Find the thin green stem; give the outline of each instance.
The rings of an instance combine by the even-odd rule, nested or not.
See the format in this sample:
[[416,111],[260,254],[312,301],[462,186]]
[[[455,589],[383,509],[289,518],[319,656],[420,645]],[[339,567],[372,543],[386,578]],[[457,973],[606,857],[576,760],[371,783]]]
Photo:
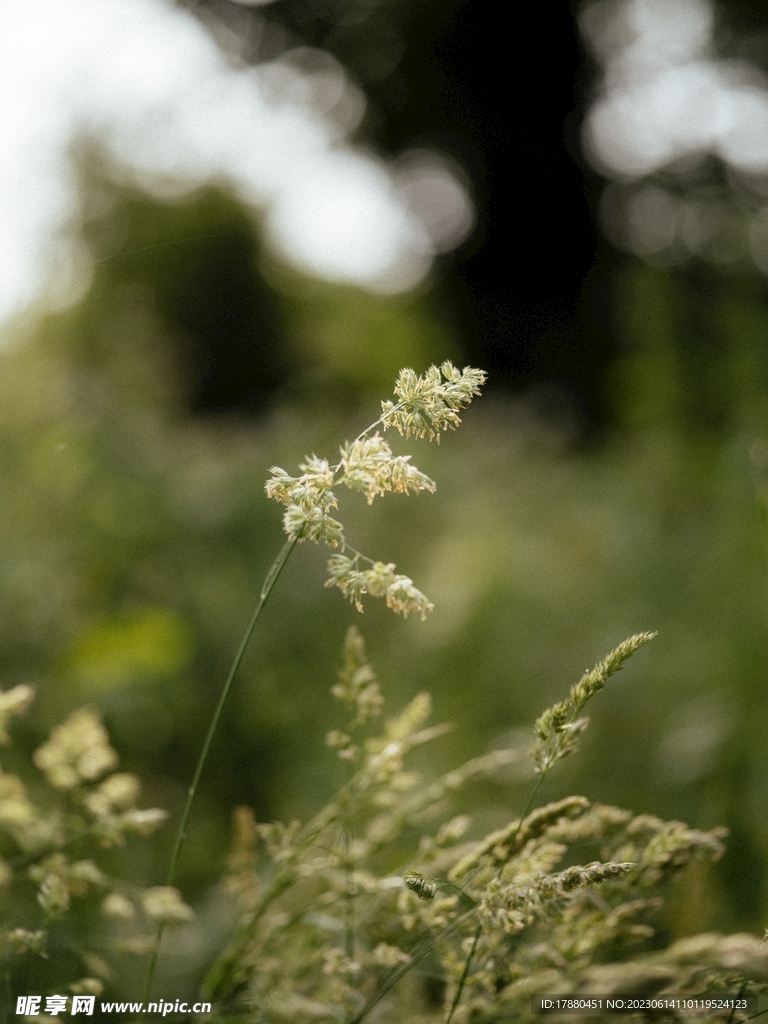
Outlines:
[[7,1024],[10,1019],[13,1005],[10,980],[10,971],[6,963],[4,964],[3,971],[3,995],[5,1008],[4,1011],[4,1024]]
[[[514,848],[519,834],[525,820],[530,812],[540,788],[549,769],[549,766],[538,778],[530,794],[525,807],[519,819],[517,826],[509,843],[509,851],[511,852]],[[499,867],[499,878],[509,857],[508,853],[507,859],[503,860]]]
[[[450,1024],[454,1014],[460,1002],[482,929],[482,925],[478,925],[472,946],[467,957],[459,984],[445,1024]],[[509,844],[510,851],[513,849],[522,826],[531,809],[539,789],[549,768],[549,765],[539,777],[533,787]],[[498,874],[500,878],[508,857],[499,866]]]
[[392,972],[379,986],[374,992],[360,1011],[350,1020],[348,1024],[360,1024],[368,1014],[388,993],[391,989],[427,955],[446,938],[474,915],[479,907],[474,906],[456,918],[436,935],[422,945],[409,961]]
[[345,826],[343,832],[345,873],[346,877],[345,884],[345,903],[344,907],[345,927],[345,954],[349,961],[354,960],[355,950],[355,898],[356,892],[352,882],[352,866],[350,856],[350,836]]
[[[222,1000],[228,996],[232,973],[247,947],[253,930],[272,902],[295,883],[296,877],[294,864],[283,865],[264,893],[258,904],[242,924],[228,951],[214,965],[204,983],[201,994],[206,998]],[[343,818],[345,804],[364,773],[359,771],[338,793],[335,803],[325,808],[309,822],[297,837],[297,844],[303,847],[309,847],[320,833],[336,820]]]
[[376,564],[376,561],[367,556],[345,541],[343,550],[351,552],[354,556],[354,561],[363,560],[372,566]]
[[[748,983],[746,976],[743,980],[737,995],[737,1000],[743,997],[746,991]],[[736,1007],[734,1001],[734,1007],[733,1007],[726,1023],[727,1024],[732,1024],[734,1017]]]
[[[525,820],[530,812],[540,788],[546,776],[556,761],[556,756],[565,738],[562,736],[555,749],[555,754],[543,767],[536,782],[531,791],[524,809],[519,818],[517,826],[509,842],[507,857],[500,864],[498,870],[498,877],[501,878],[504,869],[514,848]],[[478,925],[473,943],[467,958],[459,984],[445,1024],[450,1024],[454,1014],[460,1002],[482,928]],[[570,720],[574,722],[590,698],[587,698],[575,709]]]
[[446,1020],[446,1024],[451,1024],[452,1019],[461,999],[471,965],[482,930],[482,925],[478,925],[476,929],[472,944],[453,1000]]
[[[518,824],[509,843],[507,856],[501,863],[499,867],[499,878],[511,854],[514,849],[518,836],[526,818],[530,812],[539,790],[549,772],[556,762],[560,750],[565,740],[565,733],[562,733],[549,760],[543,767],[531,792],[524,810],[519,819]],[[573,711],[569,723],[575,722],[593,694],[589,694]]]
[[[166,881],[167,886],[173,885],[180,856],[186,837],[189,820],[201,777],[225,704],[257,622],[273,588],[279,577],[289,557],[300,538],[296,536],[286,542],[267,573],[260,592],[259,600],[236,653],[223,686],[200,753],[176,834]],[[143,1000],[146,1004],[149,1000],[165,925],[161,921],[158,925],[146,972]]]
[[[268,572],[261,589],[259,600],[243,637],[224,684],[207,732],[185,803],[173,848],[166,882],[169,886],[173,884],[179,859],[186,837],[188,824],[200,779],[229,693],[254,629],[271,591],[292,551],[302,537],[299,532],[286,542]],[[143,999],[145,1003],[149,1000],[165,925],[161,922],[158,926],[149,959],[145,981]],[[360,441],[380,425],[386,427],[383,414],[360,433],[353,443]],[[341,462],[332,468],[334,482],[342,467]],[[390,416],[406,403],[402,400],[389,412]],[[356,557],[364,557],[360,553],[355,551]]]

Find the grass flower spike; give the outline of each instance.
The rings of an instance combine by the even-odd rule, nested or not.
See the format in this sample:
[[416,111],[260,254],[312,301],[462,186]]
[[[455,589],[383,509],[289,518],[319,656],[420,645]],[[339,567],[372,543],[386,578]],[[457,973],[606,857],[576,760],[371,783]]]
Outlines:
[[426,490],[434,493],[437,484],[410,464],[410,456],[394,456],[389,444],[376,432],[372,437],[360,438],[352,444],[343,446],[341,450],[342,459],[340,466],[343,473],[343,483],[350,489],[359,490],[365,494],[368,504],[372,504],[375,497],[389,491],[404,493]]
[[478,394],[486,378],[484,371],[467,367],[460,371],[448,361],[440,367],[433,366],[421,377],[410,369],[401,370],[395,386],[396,401],[382,401],[382,416],[354,440],[341,446],[339,462],[334,465],[312,454],[300,466],[301,476],[293,477],[280,467],[273,467],[266,488],[267,495],[285,505],[283,528],[290,542],[321,541],[342,551],[328,560],[329,586],[337,586],[361,612],[363,594],[384,598],[387,607],[404,616],[414,613],[424,619],[434,606],[408,576],[397,574],[395,564],[372,560],[348,544],[343,525],[329,513],[339,507],[333,488],[340,485],[365,495],[368,504],[387,492],[404,493],[435,492],[436,483],[410,463],[411,455],[395,456],[390,446],[377,430],[394,427],[405,437],[412,435],[438,440],[442,431],[456,428],[460,421],[458,414]]
[[545,710],[535,724],[536,741],[530,753],[537,771],[542,777],[559,760],[573,752],[577,747],[579,736],[588,726],[588,717],[579,717],[587,701],[604,687],[607,680],[618,671],[637,649],[652,639],[657,634],[645,632],[629,637],[571,687],[568,698]]
[[408,438],[411,434],[439,441],[441,431],[456,428],[461,422],[457,412],[470,403],[473,397],[480,394],[480,388],[487,378],[484,371],[468,367],[460,371],[447,361],[440,367],[432,366],[423,376],[417,376],[412,369],[402,369],[395,386],[395,392],[398,402],[387,401],[382,403],[382,422],[385,429],[392,425]]
[[353,559],[344,555],[335,555],[328,561],[329,577],[326,586],[337,586],[359,611],[363,612],[362,596],[367,593],[375,597],[384,597],[386,606],[406,617],[412,612],[418,613],[423,621],[434,606],[407,576],[396,574],[394,563],[374,562],[369,569],[359,569],[359,561],[362,556],[358,552]]

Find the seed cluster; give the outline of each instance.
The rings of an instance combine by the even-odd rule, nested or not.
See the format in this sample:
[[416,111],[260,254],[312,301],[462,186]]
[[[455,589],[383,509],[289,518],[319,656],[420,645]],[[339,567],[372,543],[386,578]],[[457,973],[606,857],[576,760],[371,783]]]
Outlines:
[[439,367],[433,366],[421,376],[409,369],[402,370],[395,385],[395,401],[382,402],[382,416],[354,441],[341,446],[339,461],[334,465],[312,454],[300,465],[301,475],[293,477],[280,467],[273,467],[266,485],[267,496],[284,504],[283,529],[290,540],[323,542],[342,551],[328,560],[329,586],[337,586],[359,611],[363,611],[362,596],[367,595],[384,598],[387,607],[404,616],[414,613],[424,619],[434,606],[408,576],[397,573],[395,564],[372,560],[348,545],[343,524],[329,513],[339,507],[334,488],[340,485],[364,494],[369,505],[378,497],[388,492],[407,494],[435,490],[435,482],[411,464],[411,455],[396,455],[378,430],[393,427],[406,437],[415,436],[439,440],[441,432],[456,428],[460,422],[458,412],[471,402],[486,379],[485,372],[469,367],[459,370],[448,361]]

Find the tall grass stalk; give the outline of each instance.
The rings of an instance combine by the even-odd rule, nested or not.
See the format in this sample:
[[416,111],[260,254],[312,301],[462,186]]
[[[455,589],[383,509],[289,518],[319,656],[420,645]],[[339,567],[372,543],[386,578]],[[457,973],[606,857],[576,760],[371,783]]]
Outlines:
[[[295,537],[286,542],[267,573],[261,589],[258,602],[235,655],[222,689],[207,731],[185,802],[173,847],[166,880],[166,886],[173,886],[176,878],[176,873],[198,787],[221,716],[235,678],[256,625],[270,594],[299,539]],[[161,942],[167,922],[161,921],[157,926],[154,942],[149,958],[142,999],[145,1003],[149,1001]]]
[[[587,673],[571,688],[568,698],[542,713],[535,725],[536,742],[531,751],[538,777],[510,840],[508,856],[498,864],[497,877],[500,882],[506,863],[515,847],[522,827],[532,808],[544,780],[556,762],[576,750],[578,738],[589,722],[580,716],[588,702],[623,665],[640,646],[654,638],[656,633],[646,633],[632,635]],[[446,1024],[450,1024],[461,999],[482,930],[482,926],[478,926],[453,1000],[446,1019]]]
[[[421,377],[408,368],[401,371],[395,385],[396,402],[382,401],[382,415],[341,450],[341,460],[332,466],[312,455],[299,467],[305,472],[297,479],[276,466],[266,485],[267,494],[285,505],[283,525],[288,538],[265,577],[256,606],[231,665],[210,722],[194,772],[175,837],[165,885],[173,886],[199,784],[228,696],[257,623],[276,582],[297,544],[306,539],[323,542],[342,551],[329,561],[330,578],[328,584],[335,585],[362,611],[362,595],[383,596],[389,608],[406,616],[416,611],[423,619],[433,606],[408,577],[394,574],[394,565],[374,561],[346,543],[343,526],[329,515],[329,509],[338,507],[332,488],[341,482],[352,490],[362,491],[370,504],[376,496],[392,490],[405,493],[436,489],[434,482],[410,464],[410,456],[395,456],[376,430],[394,427],[402,434],[439,440],[441,432],[459,426],[458,412],[479,394],[486,373],[466,366],[462,372],[446,361],[440,368],[433,366]],[[150,999],[165,923],[159,921],[147,965],[143,994],[144,1003]],[[348,549],[353,553],[351,559],[343,553]],[[371,566],[361,571],[361,561]]]
[[[572,686],[566,699],[547,709],[539,717],[535,726],[536,741],[531,752],[538,777],[530,793],[524,809],[508,836],[503,837],[508,854],[497,863],[496,877],[500,883],[504,869],[514,851],[543,782],[555,763],[577,750],[579,738],[588,725],[588,719],[580,717],[587,703],[623,665],[637,649],[655,637],[656,633],[644,632],[630,636]],[[481,904],[475,903],[473,907],[452,921],[441,931],[420,946],[412,955],[410,960],[385,978],[350,1024],[360,1024],[388,992],[427,955],[479,911]],[[481,924],[476,929],[445,1023],[450,1024],[460,1003],[482,931]],[[476,868],[469,874],[468,881],[482,868],[482,852],[476,859]],[[501,836],[491,835],[488,850],[500,842]],[[414,876],[410,887],[417,891],[418,876]]]

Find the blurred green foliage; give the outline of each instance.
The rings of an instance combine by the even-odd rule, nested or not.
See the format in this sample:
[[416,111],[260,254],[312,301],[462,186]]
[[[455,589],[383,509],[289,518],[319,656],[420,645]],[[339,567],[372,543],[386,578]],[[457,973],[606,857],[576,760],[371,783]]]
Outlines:
[[[325,554],[306,545],[296,552],[258,629],[209,761],[178,881],[193,901],[219,869],[235,804],[251,804],[260,820],[308,815],[338,781],[322,740],[336,722],[328,697],[346,627],[359,621],[386,693],[396,706],[422,688],[435,695],[436,715],[458,726],[431,754],[434,771],[503,743],[608,648],[633,631],[660,630],[640,669],[632,665],[604,698],[581,756],[548,781],[546,799],[571,792],[707,827],[731,827],[728,854],[712,873],[692,872],[677,893],[671,931],[761,926],[768,910],[768,756],[765,751],[768,589],[765,510],[768,496],[768,351],[764,292],[750,279],[673,273],[628,262],[617,277],[612,310],[626,342],[610,387],[623,429],[592,448],[580,444],[577,426],[543,421],[533,400],[487,397],[467,412],[463,432],[417,451],[414,462],[438,481],[438,496],[384,499],[370,510],[353,494],[345,518],[352,544],[408,573],[437,605],[428,623],[405,622],[372,605],[361,621],[347,603],[323,588]],[[270,465],[294,467],[305,454],[328,455],[373,419],[399,367],[455,358],[455,342],[428,294],[389,299],[301,280],[268,262],[237,205],[213,191],[163,205],[130,193],[93,191],[88,234],[98,260],[89,294],[71,309],[41,317],[26,339],[0,352],[0,650],[4,688],[27,681],[39,687],[31,717],[16,730],[19,750],[30,750],[72,709],[88,702],[100,709],[125,768],[145,779],[145,800],[178,812],[224,674],[280,541],[280,514],[262,492]],[[480,827],[491,828],[519,809],[519,778],[472,795]],[[153,851],[129,867],[149,884],[164,877],[171,835],[167,828]],[[228,340],[217,368],[199,340],[217,330]],[[239,413],[221,413],[228,380],[242,383]],[[239,267],[242,280],[213,272],[219,263]],[[253,340],[253,364],[237,362]],[[223,323],[240,301],[241,319]]]

